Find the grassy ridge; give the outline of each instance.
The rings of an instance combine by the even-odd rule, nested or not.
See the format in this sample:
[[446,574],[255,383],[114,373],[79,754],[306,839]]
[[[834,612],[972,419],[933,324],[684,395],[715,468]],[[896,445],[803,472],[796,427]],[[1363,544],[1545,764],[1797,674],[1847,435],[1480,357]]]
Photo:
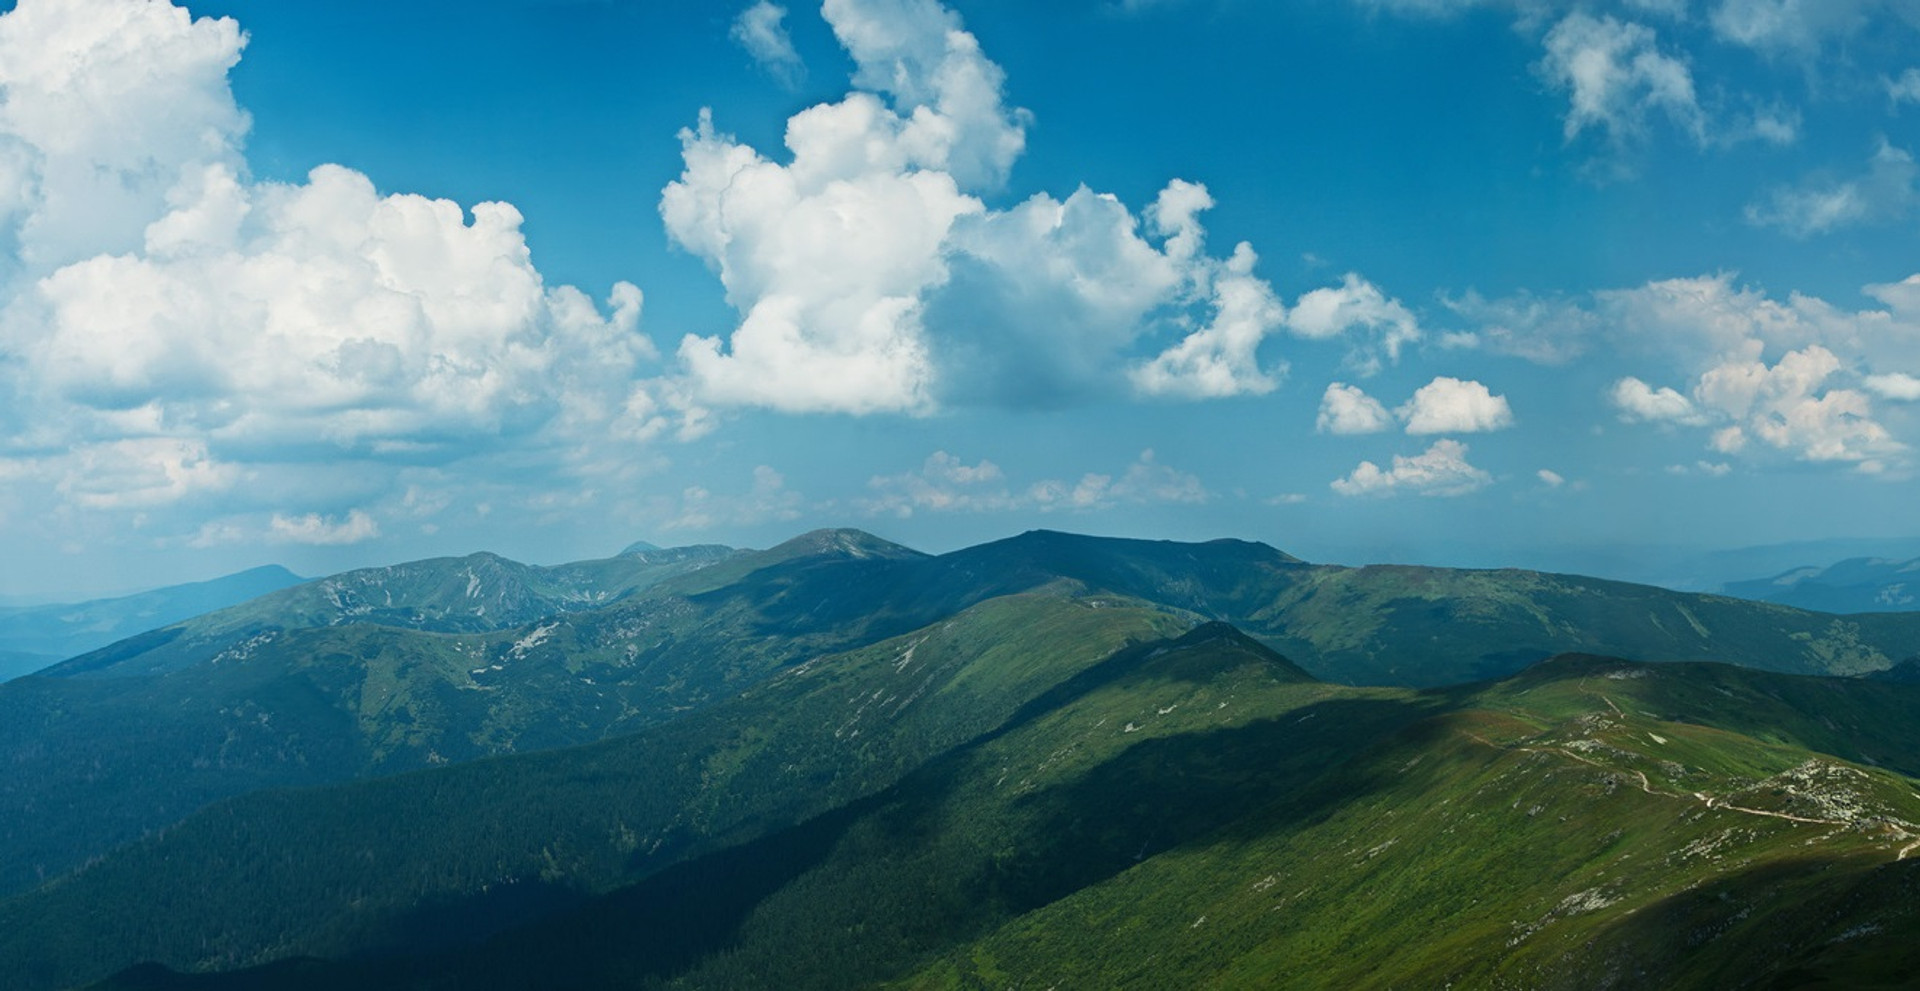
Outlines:
[[[1911,777],[1815,750],[1837,734],[1888,767],[1920,767],[1917,691],[1898,686],[1782,676],[1709,665],[1640,665],[1594,657],[1563,658],[1500,683],[1424,692],[1322,685],[1230,628],[1209,625],[1173,642],[1116,653],[1039,693],[992,730],[951,747],[885,786],[800,822],[681,860],[674,867],[471,946],[386,959],[250,972],[251,987],[532,988],[1441,987],[1735,987],[1827,980],[1846,987],[1920,966],[1919,863],[1920,800]],[[148,970],[108,987],[219,987]]]
[[588,748],[477,763],[324,789],[261,793],[212,806],[158,837],[133,845],[68,879],[0,906],[0,987],[58,987],[146,958],[185,967],[232,966],[292,952],[345,953],[376,946],[466,939],[651,872],[680,859],[790,825],[881,789],[924,761],[997,725],[1058,682],[1139,640],[1159,640],[1183,627],[1166,614],[1114,599],[1045,594],[993,599],[931,628],[854,652],[812,659],[703,715]]

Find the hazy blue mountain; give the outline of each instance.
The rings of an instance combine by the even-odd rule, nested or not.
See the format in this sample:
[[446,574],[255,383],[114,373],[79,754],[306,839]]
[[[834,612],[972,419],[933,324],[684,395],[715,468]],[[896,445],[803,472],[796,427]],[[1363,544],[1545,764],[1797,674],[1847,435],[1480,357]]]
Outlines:
[[1790,569],[1768,578],[1727,583],[1723,590],[1725,594],[1754,600],[1775,602],[1806,609],[1835,613],[1853,613],[1920,610],[1920,557],[1904,560],[1865,557],[1849,559],[1826,567],[1807,566]]
[[0,608],[0,682],[155,628],[230,606],[306,581],[284,568],[272,564],[204,582],[182,584],[124,596],[77,603]]

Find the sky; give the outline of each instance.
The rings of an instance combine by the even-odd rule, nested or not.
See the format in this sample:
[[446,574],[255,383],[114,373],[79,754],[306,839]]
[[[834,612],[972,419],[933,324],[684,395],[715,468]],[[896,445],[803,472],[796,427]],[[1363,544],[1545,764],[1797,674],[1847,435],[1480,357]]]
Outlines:
[[1258,539],[1310,559],[1629,571],[1643,554],[1827,539],[1920,538],[1920,7],[1909,0],[978,0],[373,2],[22,0],[0,6],[0,597],[71,598],[203,578],[271,562],[308,574],[486,549],[538,564],[606,556],[635,541],[765,546],[815,526],[854,526],[933,552],[1042,527],[1136,537]]

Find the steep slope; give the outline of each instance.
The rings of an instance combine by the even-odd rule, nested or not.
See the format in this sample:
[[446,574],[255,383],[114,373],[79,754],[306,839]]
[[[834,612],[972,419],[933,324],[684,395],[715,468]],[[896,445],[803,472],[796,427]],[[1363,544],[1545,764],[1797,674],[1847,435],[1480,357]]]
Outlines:
[[1852,613],[1920,610],[1920,558],[1897,560],[1878,558],[1854,558],[1826,567],[1797,567],[1769,578],[1726,583],[1722,591],[1731,596],[1779,603],[1805,609],[1837,613]]
[[[982,733],[876,790],[791,827],[763,832],[471,946],[328,964],[316,961],[235,975],[250,988],[572,988],[1439,987],[1719,988],[1897,983],[1920,967],[1920,794],[1920,732],[1911,719],[1920,691],[1848,680],[1796,678],[1711,665],[1642,665],[1597,657],[1563,657],[1502,683],[1419,693],[1322,685],[1231,629],[1216,625],[1082,669]],[[107,988],[216,988],[222,985],[147,967]]]
[[0,608],[0,682],[23,675],[147,630],[234,605],[305,581],[280,566],[266,566],[207,581],[170,586],[132,595],[68,604]]
[[337,953],[386,944],[463,938],[658,870],[672,862],[784,827],[879,791],[936,755],[990,730],[1031,701],[1138,642],[1178,633],[1182,625],[1161,612],[1111,598],[1044,593],[992,599],[931,627],[853,652],[814,658],[722,705],[642,733],[586,748],[483,762],[313,791],[261,793],[216,805],[69,878],[0,907],[0,976],[0,987],[57,987],[148,956],[181,966],[244,964],[287,952]]

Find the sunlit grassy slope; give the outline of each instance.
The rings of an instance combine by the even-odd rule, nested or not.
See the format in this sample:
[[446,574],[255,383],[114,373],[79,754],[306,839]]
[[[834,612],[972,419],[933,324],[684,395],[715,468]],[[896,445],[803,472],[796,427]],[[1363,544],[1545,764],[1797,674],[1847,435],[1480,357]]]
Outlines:
[[[911,681],[873,688],[895,664],[910,672],[932,642],[896,641],[769,682],[765,691],[630,741],[320,792],[233,803],[186,824],[205,846],[172,837],[76,878],[73,899],[107,905],[107,878],[192,880],[201,906],[249,878],[262,902],[334,899],[332,913],[365,919],[366,879],[439,852],[474,847],[505,819],[542,823],[499,847],[523,858],[495,884],[548,884],[568,891],[482,939],[476,902],[443,901],[439,922],[464,921],[476,943],[453,945],[431,910],[393,932],[432,932],[387,959],[295,963],[233,976],[241,987],[493,988],[1650,987],[1862,987],[1919,973],[1920,847],[1918,692],[1905,686],[1768,674],[1715,665],[1645,665],[1588,656],[1562,657],[1501,682],[1420,692],[1322,684],[1235,630],[1215,623],[1182,636],[1055,665],[1020,649],[963,665],[894,714]],[[345,954],[379,945],[377,933],[259,935],[253,952],[206,956],[207,940],[260,907],[198,932],[197,951],[162,956],[177,969],[303,953]],[[365,857],[385,813],[412,822],[456,806],[465,812],[375,870],[334,866]],[[671,800],[685,834],[637,825],[629,842],[594,808],[627,810],[638,793]],[[46,898],[20,903],[4,929],[39,944],[72,927],[72,910]],[[929,735],[941,716],[967,686],[997,688],[994,717]],[[128,973],[107,987],[223,987],[151,968]],[[524,790],[534,768],[570,769],[571,799]],[[273,838],[264,826],[331,818],[341,826]],[[285,889],[264,864],[305,856]],[[802,725],[810,745],[768,752]],[[452,799],[460,780],[494,798]],[[587,854],[626,843],[640,855]],[[1083,617],[1116,615],[1077,599]],[[424,876],[448,875],[444,852]]]

